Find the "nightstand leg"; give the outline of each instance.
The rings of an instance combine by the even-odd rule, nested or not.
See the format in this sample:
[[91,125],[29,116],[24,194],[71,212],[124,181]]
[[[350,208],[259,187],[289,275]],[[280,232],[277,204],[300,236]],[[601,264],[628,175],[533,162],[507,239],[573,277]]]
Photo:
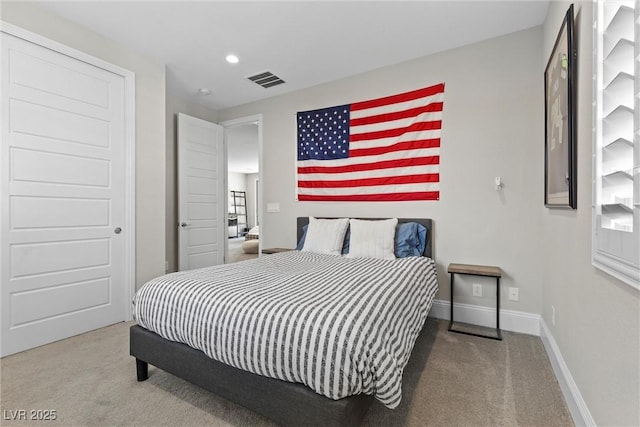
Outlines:
[[449,329],[451,332],[453,324],[454,320],[454,273],[451,273],[450,286],[450,320]]
[[499,329],[500,329],[499,319],[500,303],[500,284],[499,286],[500,279],[498,278],[496,279],[497,283],[496,285],[497,293],[497,302],[496,321],[496,328]]
[[498,277],[496,279],[497,297],[497,301],[496,322],[497,336],[501,341],[502,337],[500,327],[500,278]]

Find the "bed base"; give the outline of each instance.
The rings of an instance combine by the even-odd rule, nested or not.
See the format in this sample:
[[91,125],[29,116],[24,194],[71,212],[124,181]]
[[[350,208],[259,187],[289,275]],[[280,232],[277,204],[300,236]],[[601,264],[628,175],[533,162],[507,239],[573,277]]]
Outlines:
[[373,401],[373,397],[368,395],[357,395],[338,400],[332,400],[316,393],[303,385],[261,376],[229,366],[211,359],[202,352],[184,344],[167,340],[137,325],[130,327],[130,354],[136,358],[137,378],[139,382],[148,379],[148,363],[192,383],[217,395],[228,399],[285,426],[355,426],[359,425]]

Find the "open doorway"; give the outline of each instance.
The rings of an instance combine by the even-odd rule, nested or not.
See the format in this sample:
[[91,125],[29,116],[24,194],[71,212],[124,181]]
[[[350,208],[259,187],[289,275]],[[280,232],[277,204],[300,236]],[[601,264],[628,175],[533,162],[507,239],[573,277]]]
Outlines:
[[259,228],[260,208],[259,203],[260,181],[261,127],[261,116],[252,116],[221,123],[224,128],[224,134],[227,162],[227,186],[226,190],[227,198],[227,238],[225,256],[225,263],[237,262],[258,257],[260,250]]

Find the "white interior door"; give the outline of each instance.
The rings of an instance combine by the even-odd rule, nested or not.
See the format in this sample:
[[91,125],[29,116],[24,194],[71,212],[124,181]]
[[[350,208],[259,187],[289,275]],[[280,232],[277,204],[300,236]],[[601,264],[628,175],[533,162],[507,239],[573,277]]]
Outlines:
[[125,241],[129,231],[125,227],[125,84],[122,76],[9,34],[1,32],[2,78],[2,141],[0,171],[0,234],[2,335],[0,352],[3,356],[125,320],[128,315],[130,281],[125,276]]
[[224,170],[223,128],[219,125],[180,113],[178,113],[178,211],[179,267],[180,271],[216,265],[224,263],[224,248],[226,233],[224,209],[225,209]]

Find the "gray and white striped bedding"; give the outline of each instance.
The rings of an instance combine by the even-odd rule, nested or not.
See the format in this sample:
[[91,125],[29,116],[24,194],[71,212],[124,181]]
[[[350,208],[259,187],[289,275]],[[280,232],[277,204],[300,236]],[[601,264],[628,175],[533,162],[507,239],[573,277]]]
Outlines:
[[303,383],[318,393],[333,399],[361,393],[372,394],[389,408],[395,408],[401,401],[402,373],[437,292],[435,263],[427,257],[414,257],[391,260],[352,258],[293,251],[265,256],[253,260],[167,275],[148,282],[137,293],[133,301],[134,317],[139,325],[169,340],[181,342],[200,350],[215,360],[261,375],[291,382]]

